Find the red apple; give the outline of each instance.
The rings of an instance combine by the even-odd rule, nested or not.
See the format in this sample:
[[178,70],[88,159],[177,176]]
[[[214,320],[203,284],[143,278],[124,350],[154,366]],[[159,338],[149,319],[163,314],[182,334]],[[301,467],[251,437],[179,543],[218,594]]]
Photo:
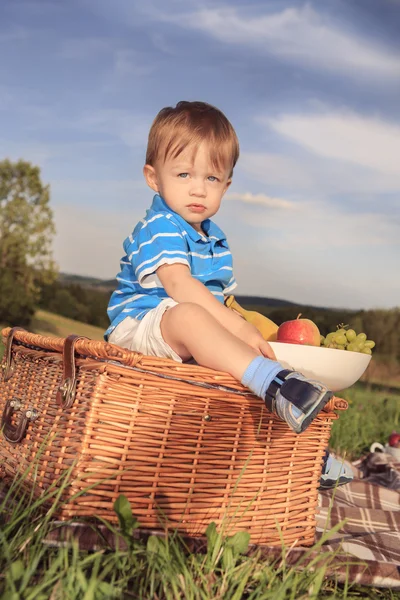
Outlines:
[[388,442],[390,447],[400,448],[400,434],[396,432],[393,432],[389,437]]
[[300,319],[301,314],[300,313],[295,320],[286,321],[279,326],[277,333],[277,341],[281,342],[316,346],[320,346],[320,332],[316,324],[312,321],[308,319]]

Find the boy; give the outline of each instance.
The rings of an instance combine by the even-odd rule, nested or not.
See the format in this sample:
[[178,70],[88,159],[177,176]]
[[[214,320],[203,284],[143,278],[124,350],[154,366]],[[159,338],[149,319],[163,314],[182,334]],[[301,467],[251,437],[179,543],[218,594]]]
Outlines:
[[303,432],[333,395],[321,382],[306,380],[301,374],[284,369],[276,360],[271,348],[254,326],[224,305],[224,298],[237,286],[233,273],[231,254],[224,233],[211,219],[218,211],[223,196],[229,187],[239,154],[239,146],[235,131],[226,117],[217,108],[201,102],[179,102],[175,108],[169,107],[162,109],[154,121],[150,130],[144,172],[146,182],[155,193],[152,206],[124,243],[125,256],[121,261],[121,271],[117,277],[118,287],[111,297],[108,310],[111,324],[105,335],[110,342],[146,354],[173,359],[180,362],[194,359],[200,365],[229,373],[263,399],[270,411],[274,412],[297,433]]

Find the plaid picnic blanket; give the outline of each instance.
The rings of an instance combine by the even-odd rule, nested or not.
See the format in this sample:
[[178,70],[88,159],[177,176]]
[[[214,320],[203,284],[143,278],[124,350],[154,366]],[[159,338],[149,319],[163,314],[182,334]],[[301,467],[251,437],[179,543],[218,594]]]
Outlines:
[[[387,458],[386,469],[381,468],[386,456],[380,458],[369,455],[351,465],[355,476],[353,482],[335,490],[325,491],[320,494],[317,518],[317,538],[321,539],[325,532],[340,524],[339,530],[321,544],[321,550],[335,552],[334,562],[337,564],[351,558],[352,565],[335,571],[344,576],[349,572],[349,580],[360,584],[381,587],[400,588],[400,464]],[[391,489],[376,484],[378,482],[396,489]]]

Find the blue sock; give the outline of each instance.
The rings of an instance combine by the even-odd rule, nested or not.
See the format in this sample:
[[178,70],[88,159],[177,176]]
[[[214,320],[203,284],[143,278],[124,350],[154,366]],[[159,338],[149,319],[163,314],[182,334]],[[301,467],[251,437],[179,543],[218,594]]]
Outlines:
[[266,391],[274,378],[279,372],[283,370],[283,366],[277,362],[260,355],[253,359],[242,376],[241,383],[263,399],[264,399]]

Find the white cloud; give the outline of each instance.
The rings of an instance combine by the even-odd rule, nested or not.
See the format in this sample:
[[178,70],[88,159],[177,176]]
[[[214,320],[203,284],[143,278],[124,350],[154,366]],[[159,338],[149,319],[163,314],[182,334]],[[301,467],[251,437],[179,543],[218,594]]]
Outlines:
[[276,187],[283,196],[294,199],[312,197],[326,198],[333,194],[374,195],[400,192],[400,126],[397,122],[384,121],[375,117],[364,117],[347,111],[335,112],[325,111],[325,114],[283,114],[276,117],[262,116],[255,119],[258,124],[264,124],[268,132],[280,135],[279,144],[282,153],[270,152],[242,152],[236,171],[239,178],[242,172],[250,175],[254,182],[262,183],[268,189]]
[[299,8],[287,8],[278,13],[250,16],[232,7],[203,8],[184,13],[180,11],[175,14],[168,13],[163,9],[155,9],[152,13],[153,18],[174,23],[179,26],[202,31],[219,40],[234,45],[240,44],[256,48],[259,52],[270,54],[284,61],[316,68],[322,70],[341,73],[353,77],[365,76],[374,80],[381,79],[396,81],[400,75],[400,55],[350,31],[345,31],[345,26],[327,15],[318,14],[309,4]]
[[264,206],[272,209],[287,210],[296,210],[296,203],[280,198],[276,198],[268,196],[262,193],[255,194],[248,192],[243,193],[231,193],[227,194],[226,199],[239,201],[248,204],[252,204]]
[[[263,230],[273,237],[273,244],[276,249],[295,249],[301,247],[311,249],[324,249],[328,246],[334,248],[354,248],[390,245],[396,247],[400,245],[400,220],[393,218],[393,215],[377,212],[345,209],[342,205],[326,200],[314,198],[308,200],[286,201],[295,210],[274,210],[275,206],[261,203],[256,207],[244,204],[237,216],[241,223],[246,223],[256,229]],[[227,218],[229,213],[227,206],[223,204],[223,218]]]
[[282,298],[307,304],[353,308],[390,307],[400,304],[400,280],[396,277],[400,243],[400,222],[377,213],[367,213],[361,214],[346,212],[339,206],[325,202],[311,201],[300,203],[296,213],[290,211],[280,212],[261,207],[251,210],[249,206],[233,216],[226,206],[221,215],[233,255],[236,278],[239,284],[237,294],[249,294]]
[[400,192],[400,173],[383,173],[340,160],[319,157],[306,151],[292,155],[288,149],[286,154],[278,154],[265,152],[259,153],[242,152],[236,171],[238,177],[243,173],[250,175],[254,182],[261,183],[269,189],[275,186],[279,187],[280,193],[297,197],[312,196],[326,197],[331,194],[378,194]]
[[364,117],[348,112],[317,115],[302,115],[290,114],[282,115],[274,119],[267,118],[263,121],[277,132],[318,155],[325,157],[348,162],[377,171],[383,174],[400,176],[400,126],[396,123],[386,122],[378,118]]

